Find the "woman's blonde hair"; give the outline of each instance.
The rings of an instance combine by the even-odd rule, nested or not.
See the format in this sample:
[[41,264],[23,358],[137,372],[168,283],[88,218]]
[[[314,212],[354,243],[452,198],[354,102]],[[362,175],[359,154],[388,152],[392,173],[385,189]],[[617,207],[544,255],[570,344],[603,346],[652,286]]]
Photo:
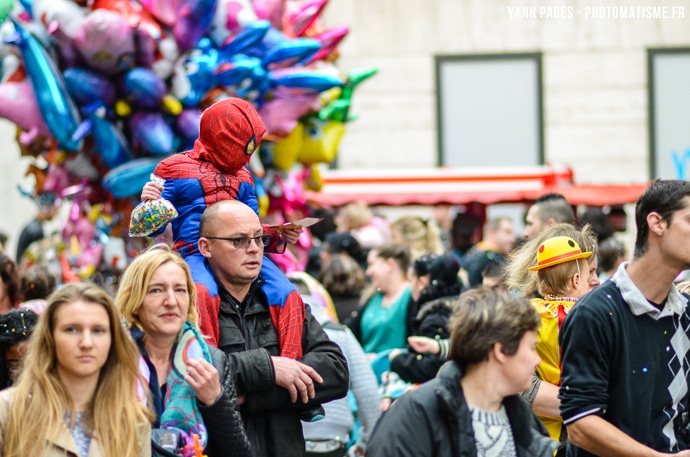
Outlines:
[[347,231],[358,229],[366,225],[373,219],[374,215],[368,205],[364,202],[359,201],[349,203],[342,208],[340,212],[340,219],[345,224]]
[[139,455],[142,446],[150,446],[149,442],[143,443],[139,440],[142,427],[153,419],[153,415],[137,397],[138,361],[139,353],[133,341],[121,324],[111,298],[104,290],[91,283],[68,283],[50,296],[48,306],[32,334],[22,371],[17,382],[15,396],[9,412],[2,455],[6,457],[41,456],[48,450],[44,439],[55,437],[64,423],[66,413],[70,410],[72,402],[67,389],[57,372],[57,354],[54,336],[57,311],[65,305],[80,301],[104,307],[108,315],[111,343],[107,359],[100,371],[97,385],[90,407],[88,422],[105,451],[105,455],[113,457]]
[[[593,254],[585,260],[589,263],[593,257],[597,257],[598,247],[596,234],[592,230],[589,224],[579,229],[567,223],[558,223],[544,230],[523,245],[509,256],[505,268],[505,284],[508,290],[515,292],[523,298],[531,298],[541,293],[540,286],[545,286],[545,293],[556,295],[562,295],[567,280],[577,271],[577,265],[573,262],[569,262],[544,269],[538,273],[527,269],[537,264],[538,247],[546,240],[557,236],[567,236],[574,239],[579,245],[583,252],[589,251]],[[588,268],[588,265],[581,264],[579,268]],[[560,287],[554,287],[559,283]]]
[[434,221],[424,219],[418,216],[411,216],[402,216],[390,224],[391,231],[395,240],[409,247],[411,260],[413,261],[427,254],[431,254],[442,255],[444,251],[440,235],[440,231],[437,225]]
[[190,304],[186,318],[196,326],[198,322],[196,307],[196,300],[197,296],[195,284],[188,265],[184,260],[167,245],[163,244],[155,244],[134,259],[122,276],[115,303],[122,317],[129,326],[136,325],[141,327],[141,322],[135,314],[141,307],[146,296],[151,279],[156,270],[164,264],[171,262],[182,268],[185,273]]

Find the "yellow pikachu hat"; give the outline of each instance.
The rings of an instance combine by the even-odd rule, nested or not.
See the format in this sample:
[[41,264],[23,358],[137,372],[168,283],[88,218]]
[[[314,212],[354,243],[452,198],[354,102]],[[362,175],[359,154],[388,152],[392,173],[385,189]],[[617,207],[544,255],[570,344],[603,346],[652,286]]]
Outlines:
[[537,265],[529,268],[530,271],[537,271],[552,266],[574,260],[588,258],[593,252],[583,252],[577,242],[571,238],[566,236],[557,236],[549,239],[543,242],[538,248],[537,261]]

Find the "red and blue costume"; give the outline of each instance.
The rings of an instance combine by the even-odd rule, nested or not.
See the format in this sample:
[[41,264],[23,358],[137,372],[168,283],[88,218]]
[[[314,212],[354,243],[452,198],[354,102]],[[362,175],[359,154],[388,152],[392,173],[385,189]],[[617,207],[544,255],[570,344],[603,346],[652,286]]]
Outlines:
[[[208,336],[208,343],[217,346],[219,337],[218,313],[220,306],[220,298],[217,283],[205,259],[198,250],[199,228],[202,215],[207,207],[219,201],[237,199],[259,212],[252,176],[246,168],[252,154],[258,147],[266,129],[258,113],[250,103],[238,98],[229,98],[216,103],[203,112],[200,121],[200,134],[194,145],[193,149],[167,158],[156,167],[154,174],[166,180],[161,198],[169,200],[178,211],[178,217],[172,220],[174,248],[188,263],[197,287],[198,299],[197,303],[202,333]],[[262,289],[267,298],[273,323],[278,332],[282,356],[298,359],[302,356],[302,328],[305,316],[304,305],[298,292],[282,271],[265,256],[261,271],[264,282]],[[264,232],[272,235],[272,240],[265,250],[280,253],[284,251],[285,245],[279,238],[277,233],[264,226]]]

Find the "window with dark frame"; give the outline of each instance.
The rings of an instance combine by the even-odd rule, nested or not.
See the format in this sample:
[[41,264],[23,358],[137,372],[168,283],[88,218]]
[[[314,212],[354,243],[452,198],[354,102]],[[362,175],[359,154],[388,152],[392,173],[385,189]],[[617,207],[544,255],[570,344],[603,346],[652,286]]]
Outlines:
[[510,166],[528,166],[544,164],[542,77],[542,53],[469,55],[435,56],[437,100],[438,165],[459,167]]

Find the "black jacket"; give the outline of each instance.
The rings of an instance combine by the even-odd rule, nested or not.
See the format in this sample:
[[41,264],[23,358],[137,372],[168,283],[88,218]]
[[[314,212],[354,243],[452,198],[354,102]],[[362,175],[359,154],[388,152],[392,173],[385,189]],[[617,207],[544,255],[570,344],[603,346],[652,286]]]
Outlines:
[[299,401],[292,404],[287,390],[275,384],[275,376],[271,356],[280,356],[278,334],[272,323],[266,297],[260,289],[263,278],[259,277],[252,285],[243,303],[239,303],[228,293],[219,286],[221,301],[219,316],[219,347],[228,355],[239,393],[245,396],[245,401],[241,406],[242,415],[252,448],[252,455],[256,457],[290,457],[306,455],[299,412],[345,396],[349,385],[349,376],[346,360],[337,344],[331,342],[306,305],[302,342],[303,356],[300,361],[316,370],[323,379],[323,384],[315,384],[315,397],[305,405]]
[[[445,339],[449,338],[448,324],[453,305],[457,302],[457,297],[447,297],[433,300],[423,304],[419,311],[415,320],[412,335],[417,336],[423,336],[436,339]],[[439,355],[430,353],[416,353],[408,344],[408,352],[399,354],[391,362],[391,371],[398,373],[403,380],[412,383],[422,383],[433,379],[442,366],[447,360]]]
[[[223,393],[213,405],[205,405],[198,401],[198,407],[208,432],[208,441],[205,453],[210,457],[243,457],[250,454],[250,443],[243,426],[237,403],[237,393],[227,356],[222,351],[209,346],[213,365],[219,373]],[[160,388],[155,367],[151,362],[143,344],[144,333],[138,327],[134,327],[131,331],[139,349],[150,370],[150,379],[149,386],[156,414],[156,419],[152,427],[160,427],[159,421],[163,411],[163,394]]]
[[[462,375],[462,368],[455,362],[449,362],[440,372],[437,378],[400,397],[379,421],[369,441],[366,452],[367,456],[378,457],[473,457],[477,455],[470,411],[465,401],[460,382]],[[505,398],[503,403],[510,421],[515,442],[518,457],[551,457],[557,446],[556,442],[550,439],[544,427],[531,411],[529,405],[516,395]]]

